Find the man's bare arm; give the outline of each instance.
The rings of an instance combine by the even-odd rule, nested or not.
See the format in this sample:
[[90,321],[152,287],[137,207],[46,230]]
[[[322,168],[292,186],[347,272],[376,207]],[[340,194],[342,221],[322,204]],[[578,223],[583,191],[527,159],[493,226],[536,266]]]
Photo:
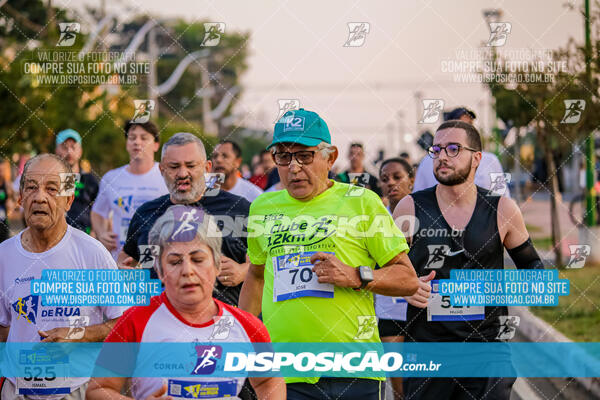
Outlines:
[[503,197],[499,200],[497,220],[498,227],[504,246],[518,269],[544,269],[544,265],[533,245],[528,232],[521,212],[515,201],[509,198]]
[[87,342],[103,342],[114,326],[118,319],[119,318],[115,318],[102,323],[85,327],[84,333],[82,338],[77,340],[71,339],[67,339],[67,337],[71,328],[65,327],[56,328],[45,331],[38,331],[44,338],[41,342],[68,342],[72,341]]
[[6,342],[9,332],[10,326],[3,327],[5,326],[0,326],[0,342]]
[[416,292],[419,286],[419,282],[415,271],[409,258],[406,253],[400,253],[390,261],[383,267],[374,271],[374,280],[367,285],[366,289],[375,293],[388,296],[411,296]]
[[117,241],[116,243],[117,235],[112,231],[112,227],[110,225],[110,220],[106,219],[99,214],[91,210],[90,216],[92,225],[92,229],[96,232],[97,238],[109,251],[111,251],[117,248]]
[[286,386],[284,378],[278,377],[249,377],[250,382],[255,391],[257,395],[258,399],[278,400],[282,400],[286,399]]
[[394,220],[399,225],[398,227],[404,234],[409,245],[410,246],[412,242],[412,235],[415,233],[411,231],[415,227],[404,226],[403,222],[413,221],[415,214],[415,209],[414,202],[413,198],[409,195],[407,195],[399,202],[393,212],[393,216]]
[[256,316],[260,315],[264,284],[264,265],[255,265],[251,263],[248,269],[248,273],[243,283],[239,299],[239,308],[251,313]]
[[508,249],[514,248],[522,244],[530,237],[526,227],[522,214],[517,204],[513,199],[502,196],[499,201],[497,216],[498,229],[500,233],[504,246]]

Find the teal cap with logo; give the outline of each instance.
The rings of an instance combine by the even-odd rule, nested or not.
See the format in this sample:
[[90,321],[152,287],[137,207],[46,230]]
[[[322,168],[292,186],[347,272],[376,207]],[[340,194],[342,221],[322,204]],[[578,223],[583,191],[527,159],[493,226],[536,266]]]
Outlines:
[[273,142],[266,148],[269,149],[279,143],[296,143],[308,146],[316,146],[322,142],[331,143],[331,136],[327,124],[317,113],[300,108],[300,109],[286,112],[277,122],[274,127]]
[[78,132],[72,129],[66,129],[59,132],[56,137],[56,145],[60,145],[61,144],[68,139],[72,139],[76,142],[80,144],[81,144],[82,139]]

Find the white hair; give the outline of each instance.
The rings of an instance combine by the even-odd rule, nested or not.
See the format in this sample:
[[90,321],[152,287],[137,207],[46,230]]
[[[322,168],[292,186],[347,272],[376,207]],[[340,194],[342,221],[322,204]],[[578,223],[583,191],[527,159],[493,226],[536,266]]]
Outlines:
[[331,144],[323,141],[317,146],[318,151],[320,151],[324,158],[327,158],[335,151],[335,147]]

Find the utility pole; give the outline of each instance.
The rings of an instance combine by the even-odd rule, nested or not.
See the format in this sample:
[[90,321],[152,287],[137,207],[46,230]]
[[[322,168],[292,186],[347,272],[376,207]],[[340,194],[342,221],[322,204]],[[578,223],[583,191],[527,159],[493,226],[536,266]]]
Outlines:
[[[495,99],[491,92],[491,88],[489,88],[490,92],[490,107],[492,107],[492,116],[493,120],[491,126],[491,136],[495,143],[494,152],[497,157],[500,158],[500,140],[498,132],[498,128],[497,124],[498,118],[497,111],[495,103]],[[483,11],[483,16],[487,24],[490,25],[490,23],[497,22],[501,20],[503,13],[501,9],[487,9]],[[495,65],[497,58],[497,52],[495,46],[491,46],[492,65]]]
[[513,181],[515,183],[514,198],[519,206],[521,202],[521,189],[520,185],[521,177],[521,169],[520,146],[521,148],[520,137],[521,131],[526,131],[526,127],[514,127],[515,133],[515,141],[513,147],[513,158],[515,161]]
[[210,80],[210,76],[208,62],[207,58],[203,58],[199,60],[202,69],[201,76],[201,81],[202,87],[205,93],[202,98],[202,110],[203,124],[204,132],[209,135],[215,135],[215,136],[219,134],[219,129],[211,114],[211,106],[210,102],[212,89]]
[[[594,134],[592,130],[586,140],[586,220],[586,225],[591,227],[596,225],[596,209],[595,205],[596,195],[594,187],[595,175],[595,163]],[[589,86],[588,93],[592,86],[591,61],[591,39],[590,16],[590,0],[585,0],[585,47],[586,69],[586,82]],[[591,105],[591,98],[588,100]]]
[[153,113],[158,119],[159,111],[159,106],[157,89],[157,70],[158,54],[158,50],[156,42],[156,29],[151,28],[148,34],[148,51],[149,55],[150,69],[148,79],[148,95],[149,99],[154,101],[154,109]]

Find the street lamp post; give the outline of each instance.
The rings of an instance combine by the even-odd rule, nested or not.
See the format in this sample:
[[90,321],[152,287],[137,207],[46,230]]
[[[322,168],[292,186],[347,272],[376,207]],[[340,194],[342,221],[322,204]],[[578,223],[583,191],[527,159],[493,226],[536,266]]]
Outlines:
[[[591,227],[596,225],[596,212],[595,201],[596,195],[594,187],[594,183],[595,179],[594,174],[595,155],[594,150],[594,135],[592,131],[586,139],[586,216],[585,220],[587,226]],[[590,90],[592,86],[591,61],[591,40],[590,17],[590,4],[589,0],[585,0],[585,47],[586,69],[586,82],[589,86]]]

